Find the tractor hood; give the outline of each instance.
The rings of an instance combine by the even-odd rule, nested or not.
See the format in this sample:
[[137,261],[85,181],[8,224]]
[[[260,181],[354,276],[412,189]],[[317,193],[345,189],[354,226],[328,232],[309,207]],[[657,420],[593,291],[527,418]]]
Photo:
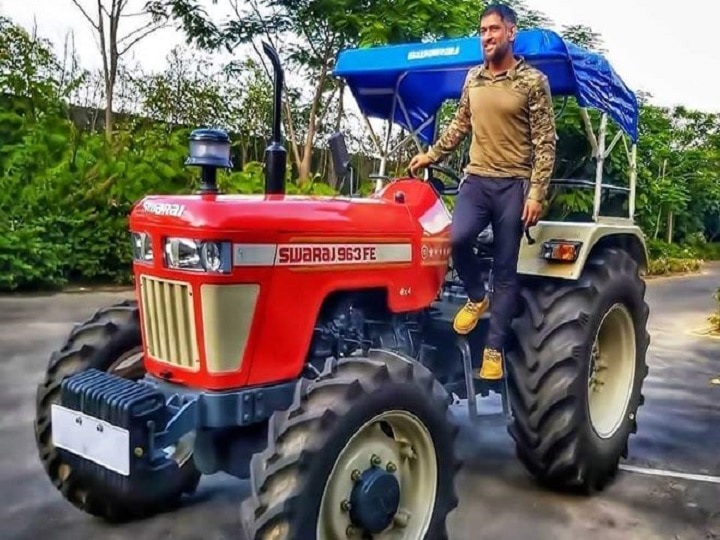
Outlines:
[[289,233],[346,235],[371,234],[411,234],[417,228],[407,206],[382,198],[360,198],[290,195],[186,195],[182,196],[149,196],[141,200],[134,206],[130,218],[130,228],[135,231],[145,228],[175,230],[200,230],[210,234],[255,231],[266,233]]

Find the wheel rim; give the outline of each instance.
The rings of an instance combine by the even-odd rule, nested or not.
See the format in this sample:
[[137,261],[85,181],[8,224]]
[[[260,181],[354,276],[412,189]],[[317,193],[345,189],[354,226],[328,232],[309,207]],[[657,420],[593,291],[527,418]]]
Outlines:
[[[139,380],[145,375],[144,358],[142,347],[138,346],[121,355],[118,359],[113,362],[107,372],[117,376],[135,381]],[[195,432],[191,431],[179,439],[175,444],[164,447],[162,450],[167,459],[175,461],[180,468],[192,457],[195,438]]]
[[136,381],[143,377],[145,373],[144,362],[143,348],[138,346],[121,355],[118,359],[113,362],[108,369],[108,373],[124,378]]
[[[327,481],[321,501],[316,532],[318,538],[364,538],[364,533],[371,532],[374,540],[414,540],[424,537],[429,527],[433,512],[437,490],[437,460],[434,445],[429,431],[417,417],[405,411],[388,411],[380,414],[362,426],[348,442],[338,456]],[[377,531],[379,523],[388,525]],[[364,524],[375,530],[370,531]],[[382,519],[375,519],[382,514]]]
[[594,430],[598,436],[604,439],[612,437],[623,423],[631,396],[635,374],[636,358],[636,341],[633,320],[627,307],[619,303],[613,305],[605,314],[601,322],[592,347],[590,373],[588,384],[588,404],[591,422]]

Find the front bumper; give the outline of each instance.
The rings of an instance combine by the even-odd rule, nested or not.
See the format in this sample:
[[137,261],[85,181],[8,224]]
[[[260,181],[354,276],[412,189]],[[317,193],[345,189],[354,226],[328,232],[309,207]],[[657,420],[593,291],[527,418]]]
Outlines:
[[74,473],[88,481],[103,486],[113,485],[115,490],[134,500],[155,499],[157,485],[172,483],[177,471],[192,454],[192,448],[183,459],[174,454],[181,441],[193,432],[242,427],[264,422],[275,410],[287,408],[293,399],[294,383],[224,392],[192,391],[150,377],[136,382],[93,369],[67,377],[62,383],[60,402],[52,406],[53,442]]

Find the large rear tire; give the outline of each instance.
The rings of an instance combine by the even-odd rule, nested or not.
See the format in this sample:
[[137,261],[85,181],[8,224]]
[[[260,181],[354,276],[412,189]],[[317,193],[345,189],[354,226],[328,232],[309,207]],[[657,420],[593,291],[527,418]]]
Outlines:
[[397,353],[374,350],[366,357],[354,357],[328,363],[322,375],[316,380],[299,382],[293,403],[287,411],[277,412],[270,419],[268,449],[253,457],[251,465],[252,496],[243,503],[242,514],[247,538],[251,540],[327,540],[337,538],[365,538],[362,531],[374,531],[374,539],[440,540],[447,537],[446,517],[458,504],[453,481],[460,464],[455,455],[454,443],[458,429],[449,410],[450,397],[425,367]]
[[112,522],[120,522],[143,518],[174,507],[184,493],[194,492],[200,479],[200,474],[196,469],[191,456],[188,460],[186,455],[191,449],[175,449],[186,453],[181,457],[184,464],[178,469],[176,481],[164,487],[161,498],[149,504],[145,501],[138,503],[126,500],[113,493],[112,486],[106,486],[101,492],[74,476],[71,467],[63,461],[52,441],[51,406],[59,401],[62,381],[68,376],[93,368],[133,380],[141,378],[145,372],[143,363],[142,346],[138,309],[135,301],[127,301],[99,310],[92,318],[74,328],[62,348],[52,353],[44,380],[37,388],[35,429],[36,443],[42,464],[51,481],[67,500],[80,510]]
[[646,354],[650,338],[646,328],[649,310],[644,298],[646,286],[639,274],[638,265],[627,252],[614,248],[605,248],[590,257],[578,282],[532,278],[522,290],[522,312],[514,322],[515,345],[508,353],[509,388],[514,417],[509,432],[515,443],[518,458],[542,484],[553,489],[578,491],[586,494],[603,489],[616,474],[621,457],[627,457],[628,439],[637,430],[636,415],[644,400],[641,391],[647,373]]

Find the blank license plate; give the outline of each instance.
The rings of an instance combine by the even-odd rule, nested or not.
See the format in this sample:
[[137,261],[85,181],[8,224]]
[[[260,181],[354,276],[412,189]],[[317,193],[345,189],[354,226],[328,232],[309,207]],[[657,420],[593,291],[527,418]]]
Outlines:
[[128,430],[115,426],[104,421],[53,403],[51,410],[53,445],[78,455],[103,467],[125,476],[130,474],[129,437]]

